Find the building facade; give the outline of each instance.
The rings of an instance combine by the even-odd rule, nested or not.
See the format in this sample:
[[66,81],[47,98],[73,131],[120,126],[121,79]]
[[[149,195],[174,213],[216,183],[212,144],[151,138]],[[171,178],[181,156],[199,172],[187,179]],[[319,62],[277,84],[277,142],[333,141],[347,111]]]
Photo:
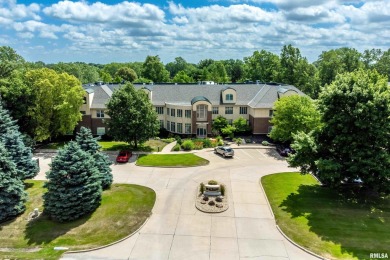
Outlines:
[[[160,126],[175,134],[182,135],[190,135],[200,137],[205,137],[211,135],[212,124],[214,119],[218,116],[223,116],[231,123],[237,118],[242,117],[247,120],[253,134],[268,134],[271,128],[270,120],[273,114],[273,106],[275,101],[284,96],[293,95],[305,95],[295,87],[290,85],[270,84],[231,84],[225,85],[213,84],[207,81],[207,84],[167,84],[145,85],[134,85],[137,89],[141,89],[147,93],[158,115]],[[105,112],[107,103],[115,89],[120,88],[120,85],[89,85],[84,87],[86,92],[83,105],[80,110],[83,115],[83,118],[78,127],[84,126],[90,128],[95,135],[104,135],[107,131],[104,121],[110,119]]]

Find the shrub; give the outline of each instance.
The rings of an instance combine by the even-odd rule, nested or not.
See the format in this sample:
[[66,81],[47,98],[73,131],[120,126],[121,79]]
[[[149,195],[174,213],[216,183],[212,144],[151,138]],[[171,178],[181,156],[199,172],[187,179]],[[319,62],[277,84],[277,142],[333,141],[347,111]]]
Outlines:
[[223,196],[225,195],[225,186],[223,185],[221,185],[220,189],[222,197]]
[[262,141],[262,145],[267,146],[269,145],[269,142],[267,141]]
[[217,181],[213,180],[209,180],[208,183],[210,185],[216,185],[219,183]]
[[209,199],[209,197],[205,196],[203,198],[204,201],[208,201]]
[[217,146],[218,145],[218,141],[216,140],[211,140],[211,147],[213,147],[213,148]]
[[203,182],[201,183],[200,184],[200,191],[199,189],[200,193],[204,194],[203,193],[205,189],[205,186]]
[[217,144],[219,146],[225,145],[224,144],[223,140],[219,140]]
[[208,202],[208,205],[213,206],[215,205],[215,202],[212,200]]
[[203,139],[203,147],[206,148],[211,148],[212,147],[212,143],[210,139],[206,138],[208,139]]
[[193,140],[185,140],[182,144],[182,148],[186,151],[188,151],[193,150],[195,145],[194,144],[192,141]]
[[181,149],[181,148],[180,144],[176,144],[172,149],[172,151],[180,151]]
[[177,144],[181,145],[182,144],[182,140],[180,136],[175,136],[175,138],[177,142]]
[[237,138],[235,141],[238,146],[241,144],[242,144],[242,139],[241,138]]
[[199,150],[203,149],[203,142],[201,141],[197,141],[193,142],[194,144],[194,148],[195,150]]
[[220,197],[218,197],[214,200],[217,202],[222,202],[222,198]]
[[222,140],[222,137],[220,136],[218,136],[215,138],[218,142]]

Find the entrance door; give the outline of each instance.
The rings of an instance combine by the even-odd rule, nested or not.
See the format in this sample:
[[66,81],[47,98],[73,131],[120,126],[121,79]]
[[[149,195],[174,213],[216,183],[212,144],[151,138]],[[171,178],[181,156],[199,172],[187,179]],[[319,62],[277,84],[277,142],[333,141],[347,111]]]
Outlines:
[[207,132],[205,127],[198,127],[197,130],[197,137],[201,138],[205,138],[207,136]]

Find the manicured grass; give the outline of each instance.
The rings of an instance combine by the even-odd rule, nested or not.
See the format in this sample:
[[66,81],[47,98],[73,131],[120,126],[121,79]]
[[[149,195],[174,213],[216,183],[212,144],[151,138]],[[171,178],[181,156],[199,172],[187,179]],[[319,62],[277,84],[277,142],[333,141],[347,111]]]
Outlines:
[[[63,246],[73,250],[92,248],[108,244],[127,236],[139,228],[145,221],[149,217],[156,198],[155,192],[149,188],[136,185],[122,184],[113,184],[111,189],[103,192],[101,206],[93,213],[78,220],[68,223],[59,223],[51,221],[45,215],[41,215],[38,219],[29,223],[26,220],[29,213],[35,208],[42,210],[42,195],[44,191],[43,185],[44,181],[27,181],[26,184],[29,195],[29,199],[26,212],[13,220],[0,224],[0,248],[12,248],[13,252],[0,252],[0,259],[58,259],[63,252],[52,250],[56,246]],[[37,252],[25,252],[33,248],[43,248]]]
[[139,166],[145,166],[166,167],[181,167],[200,166],[205,165],[209,163],[209,161],[193,154],[151,154],[147,155],[140,155],[136,163]]
[[297,173],[282,173],[264,176],[261,180],[279,226],[287,236],[300,245],[318,254],[331,259],[370,259],[370,253],[385,253],[390,254],[390,196],[380,198],[360,194],[352,196],[352,189],[346,188],[336,191],[329,188],[321,187],[311,175],[301,175]]

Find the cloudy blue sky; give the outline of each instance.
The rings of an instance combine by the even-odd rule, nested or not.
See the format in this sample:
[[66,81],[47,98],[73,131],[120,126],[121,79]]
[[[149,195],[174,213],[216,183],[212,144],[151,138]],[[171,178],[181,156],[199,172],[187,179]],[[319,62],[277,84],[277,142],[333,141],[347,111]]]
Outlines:
[[190,62],[196,63],[204,58],[223,59],[240,59],[251,55],[253,51],[263,49],[279,54],[283,45],[290,44],[300,49],[303,55],[311,61],[316,60],[322,51],[346,46],[360,50],[378,48],[386,51],[390,46],[390,0],[245,0],[203,0],[161,1],[149,0],[133,2],[129,1],[99,1],[17,0],[0,0],[0,45],[10,46],[29,61],[43,61],[47,63],[78,61],[101,63],[133,61],[143,61],[147,55],[159,55],[164,63],[170,62],[176,57],[180,56]]

